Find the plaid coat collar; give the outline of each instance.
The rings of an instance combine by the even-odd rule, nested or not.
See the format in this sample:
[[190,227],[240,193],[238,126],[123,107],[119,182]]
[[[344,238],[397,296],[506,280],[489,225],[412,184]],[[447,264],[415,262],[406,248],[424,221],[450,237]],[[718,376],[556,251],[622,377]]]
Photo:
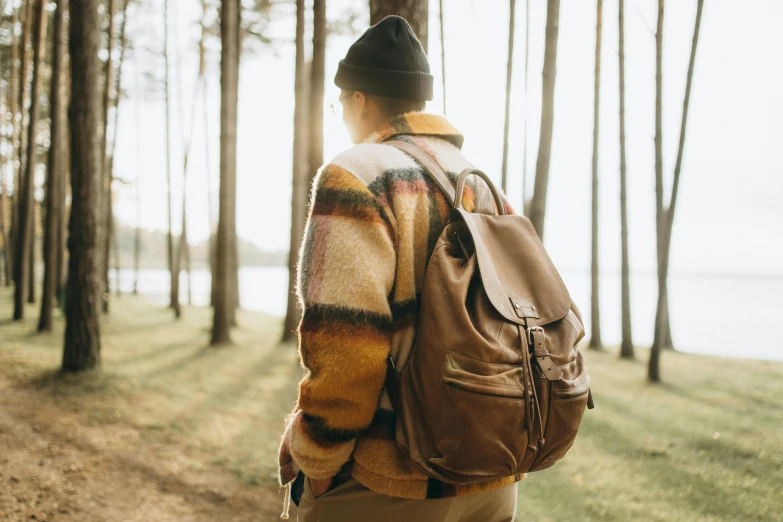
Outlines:
[[363,141],[366,143],[378,143],[399,135],[412,135],[431,136],[445,139],[461,149],[464,139],[463,135],[442,116],[418,112],[411,112],[405,114],[397,115],[381,126]]

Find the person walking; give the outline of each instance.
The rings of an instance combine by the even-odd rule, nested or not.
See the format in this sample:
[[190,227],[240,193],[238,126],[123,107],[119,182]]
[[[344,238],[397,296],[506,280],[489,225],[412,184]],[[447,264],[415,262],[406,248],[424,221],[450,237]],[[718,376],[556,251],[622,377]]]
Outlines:
[[[450,218],[451,204],[422,165],[401,149],[386,142],[407,142],[424,152],[455,182],[459,173],[472,165],[462,154],[463,135],[443,117],[425,113],[425,105],[433,96],[433,78],[426,54],[407,21],[391,15],[366,31],[350,48],[338,67],[334,82],[342,90],[332,109],[339,109],[354,146],[320,168],[314,182],[309,215],[300,254],[297,291],[303,316],[298,331],[301,363],[306,371],[294,411],[288,416],[279,453],[279,477],[289,499],[297,504],[300,522],[345,522],[362,521],[495,522],[514,521],[517,499],[517,483],[524,474],[468,485],[447,483],[425,474],[395,441],[395,411],[385,383],[390,366],[405,366],[417,336],[417,319],[425,271],[435,243]],[[493,210],[491,195],[484,181],[475,180],[467,185],[461,204],[466,211]]]

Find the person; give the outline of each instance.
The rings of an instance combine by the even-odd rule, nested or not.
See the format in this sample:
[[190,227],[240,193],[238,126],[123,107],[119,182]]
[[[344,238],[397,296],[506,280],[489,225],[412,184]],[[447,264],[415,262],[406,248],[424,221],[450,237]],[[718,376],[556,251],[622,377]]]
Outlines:
[[[485,522],[513,521],[516,508],[518,475],[482,484],[457,485],[441,482],[424,474],[395,442],[395,414],[384,384],[388,364],[405,365],[416,339],[417,308],[428,260],[437,239],[448,220],[451,205],[424,169],[402,150],[383,142],[393,139],[411,142],[430,155],[455,182],[457,174],[471,165],[461,152],[464,137],[443,117],[422,112],[433,95],[433,80],[426,54],[407,21],[391,15],[366,31],[350,48],[338,68],[334,82],[341,90],[337,103],[354,145],[321,168],[316,176],[299,264],[297,290],[303,317],[298,329],[300,357],[307,374],[300,383],[297,405],[287,420],[279,455],[280,483],[287,486],[286,498],[298,503],[300,522],[406,521]],[[483,182],[469,184],[462,201],[466,211],[474,211],[478,193],[488,190]]]

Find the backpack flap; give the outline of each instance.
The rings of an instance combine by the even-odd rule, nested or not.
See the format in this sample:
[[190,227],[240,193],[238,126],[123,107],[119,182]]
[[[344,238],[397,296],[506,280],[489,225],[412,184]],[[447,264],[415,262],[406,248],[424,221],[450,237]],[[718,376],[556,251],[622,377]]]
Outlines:
[[507,320],[525,326],[543,326],[564,318],[571,308],[570,295],[531,223],[525,216],[507,215],[494,216],[467,212],[460,208],[454,208],[457,217],[465,223],[470,233],[478,263],[482,284],[493,307]]

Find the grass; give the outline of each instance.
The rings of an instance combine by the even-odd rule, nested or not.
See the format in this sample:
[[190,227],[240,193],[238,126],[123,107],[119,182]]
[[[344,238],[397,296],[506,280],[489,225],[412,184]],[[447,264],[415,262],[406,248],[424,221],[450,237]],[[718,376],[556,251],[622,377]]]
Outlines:
[[[618,360],[613,352],[589,352],[587,356],[597,409],[586,412],[579,437],[566,458],[548,470],[533,474],[520,483],[519,521],[623,520],[662,521],[783,520],[783,363],[727,359],[667,352],[662,355],[663,385],[646,384],[644,363]],[[57,320],[54,334],[33,335],[37,310],[28,309],[29,319],[18,323],[0,322],[0,375],[18,386],[35,389],[41,398],[66,411],[84,413],[85,423],[126,425],[137,431],[144,444],[181,449],[185,465],[194,470],[213,467],[229,471],[245,483],[275,490],[276,452],[284,415],[292,408],[301,374],[293,345],[277,345],[282,322],[263,314],[241,312],[233,346],[215,349],[207,347],[210,311],[186,307],[183,320],[175,323],[167,311],[140,298],[122,297],[103,323],[103,370],[80,376],[61,376],[56,373],[61,358],[62,320]],[[10,296],[6,290],[0,291],[0,309],[10,315]],[[639,360],[646,360],[646,351],[640,351]]]

